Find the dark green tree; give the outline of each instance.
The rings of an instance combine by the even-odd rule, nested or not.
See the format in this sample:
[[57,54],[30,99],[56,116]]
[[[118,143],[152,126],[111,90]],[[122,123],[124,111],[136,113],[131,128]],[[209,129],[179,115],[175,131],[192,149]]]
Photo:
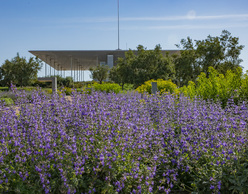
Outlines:
[[91,78],[96,80],[99,81],[100,84],[102,84],[103,80],[107,79],[108,77],[109,68],[108,65],[100,65],[100,64],[94,68],[91,68],[89,69],[91,73]]
[[119,58],[117,61],[117,66],[112,69],[110,73],[110,79],[118,83],[123,87],[124,83],[129,83],[134,84],[135,88],[142,84],[146,81],[152,79],[174,79],[175,70],[174,67],[173,59],[167,52],[166,56],[163,56],[160,45],[156,45],[155,50],[148,50],[141,45],[139,45],[136,51],[129,50],[129,51],[125,53],[125,58]]
[[37,75],[39,70],[41,69],[42,65],[41,61],[37,58],[36,58],[31,57],[28,61],[25,57],[20,57],[18,53],[17,52],[17,56],[10,60],[5,60],[5,61],[1,67],[1,77],[0,75],[2,85],[9,86],[11,85],[11,83],[16,85],[19,86],[25,86],[29,85],[37,79]]
[[0,68],[0,87],[2,84],[1,82],[3,78],[3,72],[2,74],[3,71],[1,67]]
[[208,76],[208,68],[211,66],[215,68],[219,73],[225,74],[228,69],[235,70],[238,66],[239,68],[242,61],[239,57],[241,51],[244,47],[243,45],[239,45],[239,37],[232,37],[230,32],[223,30],[221,35],[214,37],[209,35],[206,39],[202,40],[196,40],[193,42],[189,37],[186,39],[182,39],[180,43],[182,44],[176,46],[181,49],[180,55],[176,58],[175,62],[176,68],[176,75],[177,83],[181,86],[186,84],[190,81],[195,81],[200,72],[205,72]]
[[117,63],[117,65],[112,68],[111,68],[109,76],[110,79],[116,83],[117,83],[122,87],[122,91],[123,89],[125,84],[130,83],[131,83],[131,80],[133,80],[134,74],[134,72],[132,68],[131,64],[135,56],[132,50],[130,50],[125,53],[125,58],[118,58]]

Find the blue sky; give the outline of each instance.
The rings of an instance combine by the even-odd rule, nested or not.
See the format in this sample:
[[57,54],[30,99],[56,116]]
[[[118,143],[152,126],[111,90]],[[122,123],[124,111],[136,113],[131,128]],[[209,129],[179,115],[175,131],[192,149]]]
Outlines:
[[[7,59],[15,57],[18,51],[20,55],[28,58],[32,56],[27,50],[108,50],[117,49],[117,0],[9,0],[0,0],[0,65]],[[119,0],[120,6],[120,48],[124,50],[127,49],[135,49],[140,43],[149,49],[153,49],[156,44],[160,44],[163,49],[176,49],[175,44],[178,44],[182,38],[189,36],[193,39],[205,39],[208,35],[219,36],[222,30],[226,29],[234,36],[239,37],[239,43],[245,46],[240,57],[245,61],[241,64],[248,71],[248,1],[246,0],[183,0]],[[40,71],[38,76],[44,76],[44,70]],[[85,79],[89,80],[89,73],[86,73]]]

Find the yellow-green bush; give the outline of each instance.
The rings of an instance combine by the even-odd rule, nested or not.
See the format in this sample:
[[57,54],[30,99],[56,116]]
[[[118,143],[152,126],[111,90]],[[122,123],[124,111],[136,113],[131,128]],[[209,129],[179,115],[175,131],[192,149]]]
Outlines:
[[155,80],[152,79],[147,81],[142,85],[140,86],[135,90],[138,91],[140,93],[149,92],[147,93],[151,94],[151,87],[152,89],[151,83],[153,82],[157,82],[157,84],[158,92],[163,93],[170,92],[168,93],[173,93],[177,92],[177,85],[173,83],[170,79],[168,80],[159,79]]
[[98,84],[100,83],[95,83],[90,86],[90,87],[94,89],[95,91],[99,91],[104,92],[104,91],[108,93],[112,92],[117,93],[119,93],[121,90],[121,86],[119,84],[113,83],[106,83]]
[[65,87],[63,90],[63,93],[64,91],[66,95],[71,95],[72,93],[72,88]]
[[49,94],[52,94],[52,89],[48,88],[46,88],[42,89],[42,90]]
[[9,91],[9,87],[0,87],[0,91]]
[[14,104],[14,101],[10,98],[0,98],[0,103],[3,102],[1,103],[5,103],[5,105],[10,105]]
[[180,88],[179,89],[180,93],[182,93],[187,96],[193,98],[197,95],[196,92],[196,85],[193,81],[189,81],[188,86],[184,86]]
[[23,90],[28,91],[32,91],[37,89],[37,87],[18,87],[17,90]]
[[242,99],[248,99],[248,70],[245,75],[244,75],[242,80],[241,81],[241,87],[239,91],[239,94]]
[[225,75],[221,74],[218,73],[213,67],[209,67],[208,72],[209,74],[208,78],[205,73],[201,73],[198,77],[196,81],[196,83],[192,82],[189,82],[188,86],[185,86],[179,89],[181,93],[183,93],[187,96],[194,98],[195,96],[199,96],[205,100],[210,99],[215,100],[213,101],[219,100],[222,102],[223,106],[225,106],[228,100],[232,97],[235,101],[247,99],[248,97],[248,76],[246,75],[242,76],[242,68],[238,68],[234,71],[230,70],[227,71]]

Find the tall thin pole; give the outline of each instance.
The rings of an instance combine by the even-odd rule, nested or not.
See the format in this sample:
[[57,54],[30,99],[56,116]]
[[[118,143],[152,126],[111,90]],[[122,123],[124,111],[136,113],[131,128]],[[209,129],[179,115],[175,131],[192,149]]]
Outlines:
[[120,45],[119,34],[119,0],[118,1],[118,50],[120,50],[119,43]]

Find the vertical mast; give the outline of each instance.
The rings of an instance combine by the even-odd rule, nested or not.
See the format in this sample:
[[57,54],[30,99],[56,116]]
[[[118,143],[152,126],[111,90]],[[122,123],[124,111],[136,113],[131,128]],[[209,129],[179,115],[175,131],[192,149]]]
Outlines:
[[118,8],[118,50],[120,50],[119,43],[120,45],[119,34],[119,0],[118,1],[118,6],[117,4]]

